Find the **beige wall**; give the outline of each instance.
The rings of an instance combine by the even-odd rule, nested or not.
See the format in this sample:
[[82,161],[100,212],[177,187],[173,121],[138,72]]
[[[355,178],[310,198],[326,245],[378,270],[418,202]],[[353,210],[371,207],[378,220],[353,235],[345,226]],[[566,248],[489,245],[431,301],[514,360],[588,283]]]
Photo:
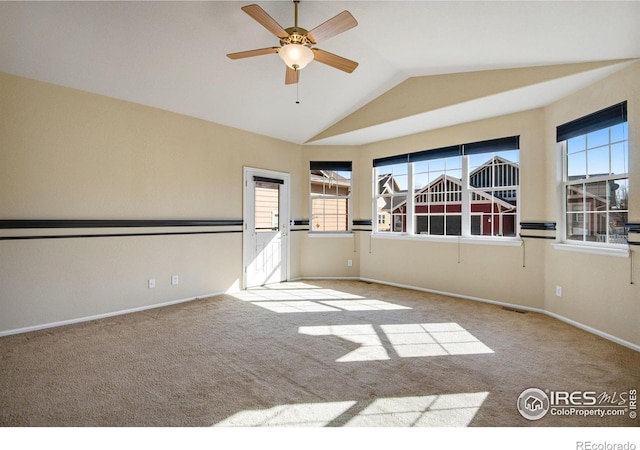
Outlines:
[[[372,160],[379,157],[511,135],[521,135],[521,221],[558,220],[556,125],[627,99],[630,118],[640,117],[640,62],[546,108],[479,121],[358,147],[301,146],[146,107],[0,73],[0,219],[152,219],[242,219],[242,167],[249,166],[291,173],[291,218],[309,219],[309,160],[353,160],[353,219],[372,219]],[[291,277],[345,277],[370,279],[541,309],[639,346],[640,261],[631,273],[630,259],[559,251],[548,240],[529,239],[520,247],[373,238],[364,231],[349,237],[312,237],[302,231],[291,233]],[[241,285],[242,234],[229,234],[18,241],[0,241],[0,332],[126,310],[235,289]],[[630,123],[631,206],[630,221],[640,222],[640,157],[638,153],[640,127],[632,118]],[[170,275],[180,274],[180,285],[170,286]],[[145,282],[154,276],[157,288],[148,290]],[[563,286],[563,298],[555,298],[555,286]]]
[[[358,231],[355,235],[341,236],[323,235],[311,236],[307,233],[299,233],[301,258],[300,265],[300,276],[309,278],[318,277],[359,278],[360,274],[359,240]],[[359,157],[358,147],[342,146],[327,147],[323,146],[306,146],[303,150],[303,158],[301,170],[307,177],[307,184],[301,193],[300,197],[302,204],[302,219],[308,219],[310,214],[309,195],[310,186],[308,181],[309,161],[353,161],[352,184],[352,213],[354,219],[368,219],[369,215],[361,216],[359,208],[363,202],[360,196],[359,184],[364,175],[356,168]],[[348,265],[348,260],[352,260],[352,266]]]
[[[637,245],[631,247],[633,259],[563,251],[551,245],[547,245],[544,263],[546,272],[545,309],[549,311],[629,342],[640,345],[640,265]],[[593,112],[626,100],[628,109],[629,125],[629,183],[630,189],[629,222],[640,223],[640,122],[640,62],[635,64],[595,84],[549,106],[545,110],[545,149],[548,166],[545,182],[546,190],[546,215],[559,220],[562,207],[558,187],[561,175],[559,169],[559,150],[555,141],[555,132],[557,126]],[[555,295],[555,286],[562,286],[562,298]]]
[[[303,183],[300,179],[301,150],[300,146],[152,108],[0,73],[0,219],[241,219],[243,165],[292,173],[292,192],[299,192]],[[0,241],[0,332],[94,316],[235,289],[241,285],[242,263],[242,233],[229,234]],[[299,277],[299,246],[292,250],[292,276]],[[294,194],[291,207],[293,218],[299,215],[300,203]],[[173,287],[169,281],[174,274],[179,275],[180,283]],[[151,278],[156,279],[156,289],[149,289],[146,282]],[[54,235],[66,231],[50,230]]]
[[[373,238],[370,246],[371,250],[361,253],[361,277],[370,279],[484,299],[536,308],[544,308],[544,270],[543,266],[544,244],[538,241],[526,241],[525,248],[490,245],[470,244],[458,245],[455,239],[445,243],[415,239],[407,240],[388,238]],[[545,174],[544,144],[544,115],[541,109],[441,129],[383,142],[363,146],[359,167],[360,173],[371,172],[373,158],[520,134],[521,182],[521,221],[544,220],[544,195],[540,194],[539,181]],[[360,184],[361,198],[372,199],[372,187],[370,181]],[[367,217],[371,217],[371,204],[369,199]]]
[[[365,278],[536,308],[613,338],[636,346],[640,344],[640,268],[636,246],[631,247],[633,259],[557,250],[549,240],[524,239],[525,248],[476,245],[462,245],[459,250],[456,244],[413,240],[398,240],[373,238],[370,253],[362,252],[360,276]],[[370,170],[372,158],[515,134],[521,134],[521,221],[561,221],[557,187],[560,176],[560,161],[555,138],[556,126],[622,101],[628,100],[630,164],[630,222],[640,222],[640,154],[637,149],[640,138],[640,124],[633,119],[640,116],[640,62],[545,108],[456,126],[363,146],[360,171]],[[371,198],[371,185],[370,181],[360,184],[361,198]],[[555,297],[556,286],[562,287],[563,297]],[[363,202],[361,212],[371,207]]]

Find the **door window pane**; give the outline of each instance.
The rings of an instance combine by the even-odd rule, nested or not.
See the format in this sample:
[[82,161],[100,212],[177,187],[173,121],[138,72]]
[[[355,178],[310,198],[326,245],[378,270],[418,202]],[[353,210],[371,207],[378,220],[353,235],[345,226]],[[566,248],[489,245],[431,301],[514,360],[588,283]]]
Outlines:
[[280,184],[274,183],[255,181],[255,232],[268,232],[279,231],[279,192]]

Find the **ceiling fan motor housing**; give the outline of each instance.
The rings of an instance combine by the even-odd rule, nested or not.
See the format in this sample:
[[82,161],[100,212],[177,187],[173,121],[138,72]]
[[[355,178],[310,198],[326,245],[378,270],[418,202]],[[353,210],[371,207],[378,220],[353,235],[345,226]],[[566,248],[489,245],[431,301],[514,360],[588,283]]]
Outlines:
[[280,39],[280,43],[282,46],[290,44],[298,44],[303,45],[309,47],[317,43],[313,41],[308,37],[308,32],[306,29],[298,27],[291,27],[284,30],[290,35],[286,38]]

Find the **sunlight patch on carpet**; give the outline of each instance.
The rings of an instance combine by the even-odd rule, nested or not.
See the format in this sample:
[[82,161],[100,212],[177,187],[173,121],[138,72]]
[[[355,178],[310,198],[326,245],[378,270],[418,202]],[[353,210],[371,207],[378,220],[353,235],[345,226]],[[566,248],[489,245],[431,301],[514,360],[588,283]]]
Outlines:
[[463,393],[374,399],[376,400],[330,402],[280,405],[265,409],[258,409],[241,411],[214,425],[218,427],[294,427],[298,426],[311,427],[333,426],[364,427],[464,427],[469,425],[489,394],[488,392],[478,392],[474,393]]
[[257,427],[274,426],[293,427],[297,426],[304,427],[319,427],[326,426],[337,417],[343,414],[357,402],[354,401],[345,401],[341,402],[317,403],[301,404],[279,405],[268,409],[250,410],[241,411],[215,425],[219,427]]
[[[396,355],[401,358],[410,357],[423,357],[451,355],[489,354],[494,352],[457,323],[426,323],[422,324],[398,324],[380,325],[381,329]],[[363,324],[354,325],[308,326],[299,328],[298,333],[315,336],[334,336],[361,345],[358,348],[337,359],[336,362],[371,361],[391,359],[389,353],[373,325]]]
[[352,311],[375,311],[404,310],[412,308],[380,300],[367,298],[357,295],[332,289],[318,287],[305,283],[278,283],[280,284],[260,287],[234,293],[229,295],[239,300],[250,303],[276,313],[298,313],[321,312]]

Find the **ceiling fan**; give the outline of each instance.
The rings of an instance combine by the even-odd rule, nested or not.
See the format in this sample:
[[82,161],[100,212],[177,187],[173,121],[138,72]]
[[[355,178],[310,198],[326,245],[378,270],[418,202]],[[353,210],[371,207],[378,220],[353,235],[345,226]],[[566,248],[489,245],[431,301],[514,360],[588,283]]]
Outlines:
[[298,83],[300,70],[313,60],[317,61],[348,73],[354,72],[359,63],[314,47],[317,42],[326,40],[338,34],[357,26],[357,21],[348,11],[344,11],[313,29],[309,31],[298,26],[298,6],[299,0],[294,0],[294,26],[284,29],[256,3],[240,8],[263,26],[280,40],[280,47],[272,47],[227,54],[229,58],[233,60],[243,58],[276,53],[283,59],[286,64],[285,84],[293,84]]

